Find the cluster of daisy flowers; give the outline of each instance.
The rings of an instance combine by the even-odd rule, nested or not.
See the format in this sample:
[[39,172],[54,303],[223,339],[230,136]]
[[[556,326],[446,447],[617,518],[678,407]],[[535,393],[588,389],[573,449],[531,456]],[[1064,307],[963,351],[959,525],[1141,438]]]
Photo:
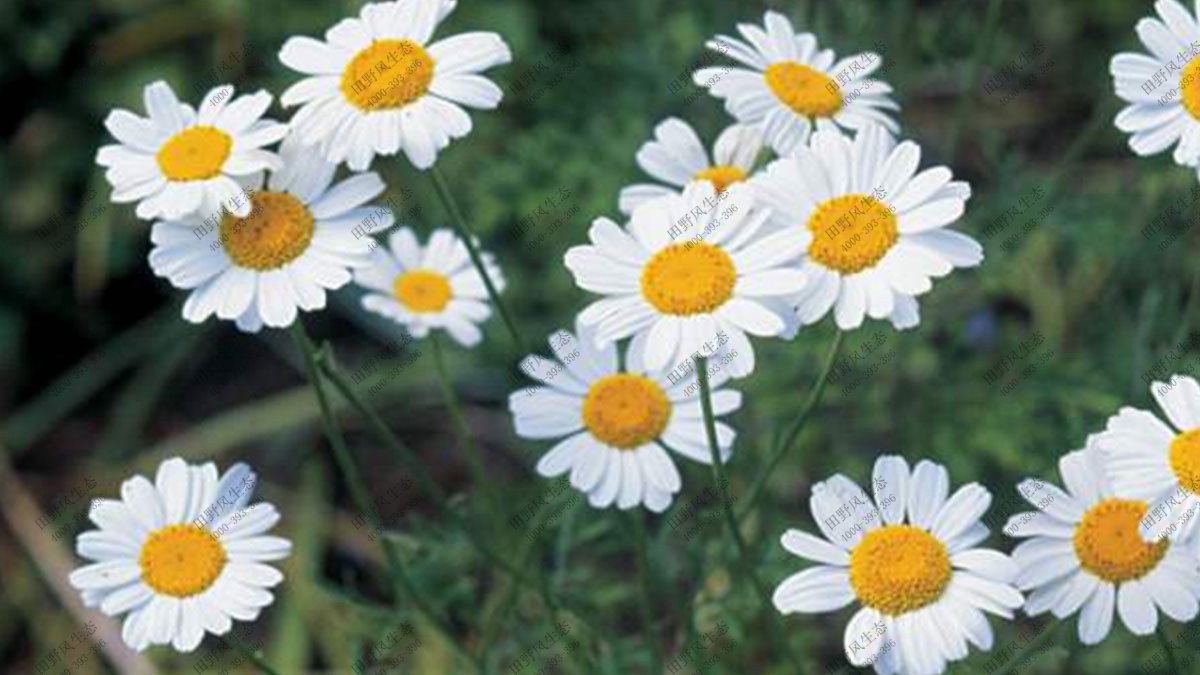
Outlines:
[[[475,345],[482,338],[477,325],[490,317],[482,281],[467,262],[465,246],[447,230],[435,232],[424,248],[407,228],[392,235],[388,249],[378,249],[362,234],[364,229],[384,231],[395,225],[393,212],[372,202],[388,189],[378,174],[367,170],[374,156],[404,153],[417,169],[431,169],[439,151],[471,130],[471,120],[464,108],[493,109],[502,97],[499,87],[479,73],[512,59],[506,43],[495,33],[473,32],[432,42],[433,31],[457,5],[453,0],[404,0],[364,5],[359,16],[343,20],[326,32],[324,41],[306,37],[290,38],[279,53],[282,64],[306,76],[283,93],[282,104],[300,108],[286,125],[265,117],[274,97],[266,91],[238,96],[229,84],[206,93],[198,110],[179,100],[167,82],[154,82],[144,90],[145,117],[124,109],[111,112],[104,123],[117,142],[99,149],[96,161],[105,167],[114,203],[136,202],[136,216],[153,221],[150,263],[154,273],[189,293],[182,316],[196,324],[214,315],[248,332],[291,326],[299,313],[324,309],[327,293],[354,281],[368,291],[362,305],[424,336],[439,327],[465,346]],[[346,162],[351,175],[337,181],[338,164]],[[491,276],[502,287],[497,269]]]
[[[899,137],[891,86],[872,77],[884,60],[872,52],[840,58],[777,12],[766,12],[763,25],[738,24],[739,38],[719,34],[706,45],[740,65],[693,73],[733,118],[710,149],[685,120],[665,119],[636,154],[636,164],[654,181],[625,187],[617,199],[623,222],[600,217],[563,260],[579,288],[599,296],[575,316],[574,332],[555,331],[579,345],[568,361],[528,356],[520,364],[540,385],[509,397],[517,435],[556,442],[535,467],[544,476],[563,476],[597,508],[666,510],[683,488],[675,454],[705,464],[731,460],[738,433],[723,418],[742,408],[743,395],[731,385],[757,368],[753,338],[788,338],[829,316],[842,332],[881,319],[902,330],[920,324],[918,298],[952,270],[981,264],[982,247],[950,226],[962,216],[972,189],[943,166],[921,169],[921,147]],[[512,59],[501,36],[478,31],[431,41],[456,0],[373,2],[316,38],[291,37],[278,55],[283,64],[305,76],[283,93],[281,103],[299,109],[287,124],[265,117],[274,97],[264,91],[236,97],[232,86],[216,87],[196,110],[160,81],[144,89],[145,116],[117,109],[104,122],[117,141],[97,153],[116,203],[135,203],[137,217],[152,221],[150,264],[155,273],[189,293],[182,317],[195,323],[215,315],[249,332],[290,326],[352,280],[365,290],[361,306],[405,326],[419,340],[439,328],[465,347],[476,345],[504,280],[496,260],[446,230],[436,230],[423,246],[412,227],[397,227],[381,248],[363,237],[365,223],[384,232],[397,224],[391,211],[374,203],[387,187],[370,163],[402,152],[417,169],[432,169],[440,151],[472,130],[467,108],[494,109],[502,90],[480,73]],[[1195,551],[1200,484],[1200,384],[1189,377],[1151,387],[1170,424],[1147,412],[1126,407],[1059,465],[1065,491],[1047,484],[1022,492],[1038,510],[1013,516],[1005,533],[1026,539],[1010,556],[981,546],[990,534],[983,521],[992,493],[974,482],[952,492],[946,467],[886,454],[875,461],[872,496],[840,473],[813,487],[809,506],[822,538],[791,529],[780,540],[787,551],[818,564],[783,580],[772,598],[779,612],[820,613],[861,604],[845,628],[847,659],[882,674],[935,675],[976,648],[990,651],[995,637],[986,615],[1078,614],[1080,640],[1093,645],[1107,636],[1115,614],[1138,636],[1155,630],[1159,611],[1175,621],[1192,620],[1200,609],[1200,569]],[[139,475],[122,484],[119,500],[100,500],[89,515],[97,528],[78,537],[77,553],[91,562],[69,576],[87,606],[125,617],[121,637],[134,650],[161,644],[192,652],[207,633],[226,634],[233,620],[255,620],[284,577],[268,563],[290,555],[291,542],[268,534],[281,517],[270,504],[249,504],[254,473],[242,463],[224,472],[174,459],[161,464],[153,482]],[[1140,155],[1177,145],[1176,162],[1200,167],[1200,65],[1185,63],[1171,105],[1150,101],[1160,67],[1200,40],[1196,18],[1172,0],[1158,0],[1159,20],[1145,19],[1137,31],[1155,57],[1123,54],[1112,60],[1119,95],[1131,104],[1116,120]],[[691,394],[709,358],[723,366],[706,372],[716,448],[708,447],[703,400]],[[890,639],[859,643],[872,630]]]
[[[434,30],[456,8],[456,0],[403,0],[365,4],[358,16],[341,20],[323,38],[293,37],[281,47],[280,62],[305,76],[281,95],[282,104],[300,108],[286,124],[266,117],[274,97],[265,90],[239,96],[229,84],[206,93],[198,109],[178,99],[170,84],[159,80],[144,88],[144,116],[122,108],[111,112],[103,123],[117,142],[100,148],[97,157],[117,203],[134,203],[137,217],[152,221],[149,263],[153,272],[188,293],[181,315],[196,324],[214,315],[246,332],[293,326],[300,313],[324,309],[328,294],[353,281],[363,289],[362,306],[403,326],[418,340],[439,328],[464,347],[477,344],[491,312],[482,273],[471,265],[466,244],[447,229],[434,230],[423,246],[410,226],[396,228],[381,248],[365,232],[386,232],[396,224],[393,211],[374,202],[388,189],[378,173],[368,170],[374,157],[403,153],[418,170],[432,169],[439,152],[472,129],[467,109],[496,108],[502,91],[481,72],[512,60],[507,44],[495,33],[473,32],[433,41]],[[248,506],[254,475],[243,463],[218,476],[215,465],[191,466],[175,458],[161,465],[153,483],[138,475],[121,485],[121,500],[100,500],[89,516],[98,529],[79,536],[77,553],[92,562],[70,575],[86,605],[124,619],[122,638],[133,649],[169,644],[179,651],[194,651],[206,633],[227,634],[233,620],[252,621],[274,600],[269,590],[283,580],[281,572],[265,564],[290,555],[290,541],[265,534],[279,521],[279,513],[267,503]],[[492,255],[481,255],[493,288],[503,289],[503,279]],[[343,161],[349,172],[338,178]]]

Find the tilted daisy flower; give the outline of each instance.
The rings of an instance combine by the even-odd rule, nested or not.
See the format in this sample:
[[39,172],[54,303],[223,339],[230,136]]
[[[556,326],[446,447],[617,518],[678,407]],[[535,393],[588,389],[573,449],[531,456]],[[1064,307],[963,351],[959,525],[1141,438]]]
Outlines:
[[720,331],[729,339],[711,358],[720,360],[734,377],[748,376],[756,363],[747,333],[758,336],[782,336],[796,327],[785,298],[796,294],[806,281],[798,266],[804,240],[798,227],[767,234],[763,226],[770,214],[759,206],[746,186],[738,183],[719,195],[711,183],[702,181],[689,184],[681,195],[666,195],[637,207],[626,230],[607,218],[596,218],[588,234],[592,244],[571,247],[564,260],[580,288],[606,296],[588,306],[579,316],[581,324],[594,328],[601,344],[645,333],[629,349],[652,370],[673,370],[692,361],[695,354],[707,356]]
[[948,167],[936,167],[917,173],[921,150],[910,140],[897,145],[889,133],[878,126],[860,131],[852,141],[838,131],[816,131],[809,145],[798,148],[794,156],[777,159],[750,181],[780,227],[801,228],[804,250],[803,270],[809,282],[794,305],[800,322],[806,325],[819,321],[832,310],[839,328],[847,330],[859,327],[865,318],[889,319],[897,329],[912,328],[920,322],[916,297],[932,289],[931,279],[946,276],[953,268],[977,266],[983,259],[982,247],[969,236],[945,228],[959,218],[971,193],[968,183],[954,180]]
[[1200,386],[1194,378],[1176,375],[1167,382],[1152,381],[1150,389],[1158,405],[1169,421],[1169,426],[1151,412],[1126,406],[1108,420],[1105,431],[1094,436],[1095,446],[1106,455],[1104,464],[1116,494],[1124,498],[1140,500],[1149,504],[1149,512],[1139,527],[1145,541],[1155,541],[1165,537],[1173,541],[1191,540],[1196,532],[1196,524],[1200,517]]
[[104,125],[119,142],[99,149],[96,162],[107,169],[104,175],[113,189],[112,200],[117,203],[138,202],[135,213],[140,219],[179,218],[198,212],[210,213],[224,207],[243,217],[249,214],[249,205],[236,203],[242,192],[240,180],[263,170],[279,168],[280,159],[275,153],[262,149],[284,138],[288,126],[263,117],[273,98],[265,90],[235,98],[231,84],[209,91],[198,111],[179,100],[167,82],[157,81],[144,88],[144,102],[148,119],[122,109],[111,111]]
[[139,474],[121,484],[121,499],[95,500],[89,515],[98,529],[82,532],[77,541],[77,554],[93,562],[70,573],[69,582],[82,593],[84,605],[112,616],[126,614],[121,635],[126,644],[139,651],[151,645],[171,645],[180,652],[194,651],[206,634],[223,635],[231,630],[232,620],[253,621],[274,601],[270,589],[283,581],[283,574],[265,563],[290,556],[291,544],[287,539],[266,534],[281,518],[274,506],[264,502],[249,504],[257,476],[246,464],[235,464],[219,477],[215,464],[189,465],[177,457],[161,463],[153,483]]
[[748,67],[713,66],[700,69],[693,76],[694,82],[725,102],[725,108],[739,122],[760,128],[768,144],[780,155],[786,155],[806,143],[814,126],[834,126],[857,131],[877,123],[896,134],[898,126],[884,110],[898,110],[899,106],[889,96],[893,88],[885,83],[869,77],[883,62],[879,54],[868,52],[837,60],[832,49],[819,50],[816,37],[810,33],[797,34],[789,20],[779,12],[769,11],[765,13],[765,29],[752,24],[738,24],[738,30],[746,40],[720,35],[705,44],[710,49],[726,55]]
[[1174,0],[1157,0],[1155,7],[1160,18],[1143,18],[1136,24],[1136,33],[1150,54],[1124,52],[1113,57],[1110,67],[1117,96],[1129,104],[1115,117],[1115,127],[1130,134],[1129,146],[1137,154],[1143,156],[1160,153],[1174,145],[1174,162],[1192,168],[1200,165],[1200,35],[1196,16]]
[[640,168],[652,177],[666,184],[634,184],[622,189],[619,200],[619,209],[627,215],[644,202],[663,195],[676,194],[689,183],[695,180],[708,180],[719,192],[736,183],[744,181],[748,177],[762,146],[761,134],[754,128],[738,124],[730,125],[717,138],[711,159],[699,137],[690,125],[677,118],[668,118],[655,127],[655,138],[643,144],[635,157]]
[[1012,557],[1021,570],[1014,581],[1021,590],[1031,591],[1025,609],[1032,617],[1050,610],[1060,620],[1080,611],[1078,630],[1082,644],[1097,644],[1109,634],[1115,609],[1129,630],[1138,635],[1150,635],[1157,628],[1158,610],[1179,622],[1190,621],[1200,608],[1200,573],[1191,552],[1164,539],[1155,543],[1141,541],[1138,525],[1148,510],[1146,501],[1118,498],[1107,479],[1100,455],[1092,448],[1065,454],[1059,461],[1060,475],[1068,491],[1034,480],[1025,480],[1017,489],[1038,511],[1013,515],[1004,531],[1011,536],[1029,538],[1014,549]]
[[363,5],[358,18],[345,18],[326,32],[324,41],[306,37],[291,37],[280,51],[280,60],[288,67],[310,76],[289,88],[280,98],[285,107],[303,104],[289,124],[309,143],[316,143],[332,162],[348,161],[351,169],[366,170],[375,155],[393,155],[402,149],[416,168],[427,169],[433,166],[438,152],[452,140],[468,135],[473,123],[463,108],[494,109],[502,98],[502,89],[478,73],[494,66],[511,62],[510,48],[496,32],[469,32],[428,44],[436,27],[455,7],[458,0],[403,0]]
[[216,314],[220,319],[233,320],[242,331],[257,332],[264,326],[283,329],[295,321],[298,310],[313,311],[325,308],[326,291],[340,288],[351,280],[350,270],[370,263],[369,238],[354,232],[367,226],[390,227],[394,217],[388,209],[367,204],[386,189],[382,179],[375,173],[356,174],[333,185],[336,166],[303,147],[294,135],[289,135],[281,149],[284,166],[271,174],[263,191],[261,175],[246,185],[241,198],[252,207],[245,218],[228,212],[157,222],[152,229],[149,262],[156,275],[167,278],[173,286],[192,291],[183,307],[183,318],[197,324]]
[[[592,507],[629,509],[641,504],[655,513],[664,511],[681,488],[681,476],[668,450],[703,464],[711,464],[696,375],[647,370],[634,348],[627,351],[625,368],[621,368],[615,342],[598,348],[592,329],[577,321],[575,334],[562,330],[550,336],[550,345],[557,359],[530,355],[521,362],[521,370],[542,384],[511,393],[509,403],[517,435],[532,439],[562,439],[536,464],[538,473],[549,478],[569,472],[570,485],[587,495]],[[711,378],[714,416],[730,413],[741,407],[741,392],[718,388],[728,378],[720,370]],[[716,427],[721,462],[728,461],[736,434],[729,426],[717,420]]]
[[[369,291],[361,300],[363,307],[405,326],[414,338],[424,338],[434,329],[444,329],[463,347],[473,347],[481,341],[482,334],[478,326],[491,316],[487,291],[482,278],[472,263],[464,242],[447,229],[434,230],[426,247],[421,246],[410,228],[402,227],[389,236],[389,251],[375,249],[371,265],[355,272],[355,282]],[[483,252],[484,266],[497,291],[502,291],[506,283],[491,253]]]
[[784,579],[773,594],[774,605],[782,613],[828,613],[857,602],[862,605],[846,626],[844,641],[847,658],[855,666],[873,665],[879,675],[935,675],[944,671],[947,664],[968,657],[968,642],[985,651],[992,649],[994,636],[985,612],[1011,619],[1024,600],[1011,583],[1018,568],[1005,554],[976,546],[988,536],[988,528],[979,520],[991,504],[991,492],[974,482],[949,495],[949,475],[943,466],[923,459],[910,473],[908,463],[900,456],[880,456],[873,469],[874,501],[852,480],[839,474],[814,486],[810,500],[812,515],[825,539],[791,528],[780,539],[785,550],[819,564]]

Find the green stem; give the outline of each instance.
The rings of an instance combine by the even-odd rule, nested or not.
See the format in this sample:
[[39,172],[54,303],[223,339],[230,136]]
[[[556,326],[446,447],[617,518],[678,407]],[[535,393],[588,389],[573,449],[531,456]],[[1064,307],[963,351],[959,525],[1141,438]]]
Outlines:
[[[366,485],[345,444],[345,440],[335,419],[320,377],[318,365],[318,350],[306,332],[301,321],[292,323],[292,334],[305,359],[306,370],[315,392],[321,412],[325,434],[334,452],[335,460],[348,485],[354,502],[373,530],[382,530],[376,511],[372,505]],[[388,537],[378,537],[394,584],[393,588],[398,605],[401,597],[406,596],[426,619],[458,653],[478,667],[478,663],[474,657],[457,639],[420,595],[406,572],[394,543]]]
[[[327,345],[319,361],[321,370],[340,392],[363,417],[372,431],[383,444],[399,456],[412,472],[417,482],[435,504],[440,513],[444,513],[451,522],[458,527],[480,554],[520,582],[538,591],[551,611],[556,611],[559,604],[551,592],[545,579],[538,580],[500,555],[481,539],[468,522],[449,505],[445,493],[424,467],[418,456],[392,432],[378,415],[356,392],[347,378],[333,361]],[[589,624],[598,625],[595,621],[587,619],[588,612],[578,606],[571,606],[570,610]]]
[[784,652],[792,662],[795,672],[805,672],[787,640],[770,596],[748,558],[748,547],[740,531],[730,500],[727,481],[719,450],[710,386],[704,356],[695,358],[700,389],[701,403],[710,453],[713,478],[726,523],[737,549],[737,566],[749,577],[767,615],[772,639],[777,650]]
[[1160,621],[1156,630],[1156,634],[1166,656],[1168,662],[1169,674],[1176,675],[1180,673],[1177,658],[1172,647],[1169,639],[1166,634],[1164,622]]
[[846,334],[844,331],[838,330],[829,348],[824,365],[816,381],[804,406],[787,432],[777,437],[776,445],[764,468],[751,487],[739,518],[744,518],[750,513],[760,497],[767,481],[793,444],[820,400],[826,387],[828,375],[831,371]]
[[486,472],[482,458],[473,438],[447,369],[440,337],[437,333],[430,335],[435,368],[438,374],[444,399],[454,424],[468,464],[472,472],[475,486],[484,493],[484,502],[490,506],[498,503],[492,493],[491,484],[487,481]]
[[655,661],[652,673],[663,673],[665,659],[662,642],[654,627],[653,615],[650,609],[651,605],[652,589],[649,579],[648,568],[648,561],[645,526],[643,513],[638,512],[629,515],[633,522],[633,526],[637,557],[637,572],[641,590],[638,596],[638,605],[644,632],[651,642]]
[[964,126],[977,97],[976,92],[981,68],[984,56],[991,43],[991,37],[995,30],[1004,0],[989,0],[982,28],[975,42],[976,49],[967,68],[967,78],[950,133],[947,152],[948,157],[953,158]]
[[464,242],[471,260],[481,277],[491,301],[496,307],[518,351],[524,350],[526,345],[509,310],[502,300],[487,270],[481,255],[476,246],[472,232],[461,212],[455,199],[439,169],[435,166],[429,172],[436,191],[451,217],[450,221],[460,239]]

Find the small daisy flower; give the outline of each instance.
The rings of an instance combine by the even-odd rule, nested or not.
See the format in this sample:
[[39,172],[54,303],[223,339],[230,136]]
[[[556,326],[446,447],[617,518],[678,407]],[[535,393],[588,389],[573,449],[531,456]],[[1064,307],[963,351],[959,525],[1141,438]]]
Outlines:
[[121,635],[127,646],[140,651],[151,645],[171,645],[179,652],[194,652],[206,633],[222,636],[230,631],[233,619],[253,622],[274,599],[271,589],[283,580],[282,572],[262,563],[284,559],[292,552],[290,540],[266,534],[281,518],[274,506],[264,502],[249,504],[257,476],[246,464],[236,464],[219,477],[215,464],[191,465],[176,457],[159,465],[154,483],[139,474],[121,484],[121,499],[96,500],[88,516],[99,529],[84,532],[77,540],[77,554],[93,562],[70,573],[69,583],[81,592],[85,607],[98,608],[108,616],[126,614]]
[[[592,329],[577,321],[575,334],[562,330],[550,336],[550,346],[558,359],[527,355],[520,369],[543,385],[512,392],[509,402],[517,435],[531,439],[562,439],[536,464],[538,473],[549,478],[569,472],[570,485],[586,494],[592,507],[605,508],[615,503],[619,509],[630,509],[640,504],[657,513],[663,512],[681,489],[681,475],[667,450],[703,464],[711,464],[696,375],[648,370],[633,348],[627,352],[625,369],[621,368],[615,342],[598,348]],[[711,379],[714,415],[730,414],[741,406],[741,392],[718,388],[728,377],[718,370]],[[728,461],[736,434],[729,426],[717,420],[716,427],[721,462]]]
[[291,37],[283,46],[279,59],[288,67],[310,76],[290,87],[280,99],[285,106],[302,105],[290,124],[309,143],[319,143],[321,151],[333,162],[347,161],[353,170],[365,170],[376,154],[387,156],[402,150],[418,169],[432,168],[438,152],[452,140],[468,135],[473,123],[463,108],[494,109],[502,98],[501,88],[478,73],[511,60],[510,50],[498,33],[468,32],[428,44],[438,24],[456,7],[457,0],[404,0],[364,4],[358,18],[346,18],[325,32],[325,42],[307,37]]
[[1149,54],[1124,52],[1113,57],[1110,67],[1117,96],[1129,104],[1114,118],[1117,129],[1130,134],[1129,146],[1137,155],[1144,156],[1160,153],[1174,145],[1174,161],[1181,166],[1200,167],[1200,35],[1196,16],[1174,0],[1157,0],[1155,7],[1160,18],[1143,18],[1136,24],[1136,32]]
[[728,362],[730,375],[741,378],[754,371],[754,353],[746,334],[777,337],[794,331],[795,323],[784,298],[795,295],[806,281],[797,264],[804,244],[800,230],[793,228],[767,234],[763,227],[770,214],[761,208],[746,185],[735,185],[719,195],[711,183],[702,181],[690,183],[681,195],[667,195],[641,205],[634,213],[626,231],[606,217],[595,220],[588,234],[592,244],[571,247],[564,259],[580,288],[606,296],[584,309],[579,318],[582,325],[597,327],[596,338],[603,343],[634,336],[630,351],[651,370],[672,370],[692,360],[695,354],[712,355],[708,349],[722,334],[728,338],[715,357]]
[[768,144],[780,155],[786,155],[806,143],[814,125],[855,130],[878,124],[896,134],[899,126],[883,111],[900,109],[888,95],[893,90],[885,82],[868,78],[883,62],[878,54],[866,52],[837,61],[832,50],[818,50],[816,37],[810,33],[797,34],[789,20],[779,12],[769,11],[765,13],[765,29],[752,24],[738,24],[738,30],[746,41],[720,34],[705,45],[710,49],[729,56],[748,68],[712,67],[700,69],[693,76],[694,82],[725,102],[725,108],[739,122],[760,128]]
[[150,235],[154,246],[148,260],[156,275],[167,278],[172,285],[191,292],[183,308],[183,318],[197,324],[214,314],[225,320],[235,320],[239,330],[256,333],[264,326],[284,328],[295,322],[297,310],[314,311],[325,308],[326,291],[338,289],[351,280],[349,269],[369,264],[369,239],[352,232],[368,221],[379,227],[389,227],[394,219],[389,209],[372,207],[367,203],[385,190],[384,183],[376,173],[358,174],[331,186],[336,167],[304,147],[290,134],[281,147],[284,166],[271,174],[263,191],[261,174],[245,186],[242,197],[250,209],[244,217],[225,211],[201,220],[200,216],[156,222]]
[[866,317],[890,320],[897,329],[914,328],[920,321],[916,297],[932,289],[931,279],[944,276],[957,267],[974,267],[983,260],[982,247],[971,237],[945,228],[961,216],[971,192],[967,182],[953,181],[949,168],[937,167],[917,172],[921,151],[917,144],[909,140],[897,145],[889,133],[877,126],[859,132],[853,141],[837,131],[816,131],[809,146],[801,146],[792,157],[777,159],[750,181],[778,225],[802,229],[803,269],[810,283],[797,298],[796,314],[805,326],[819,321],[832,310],[839,328],[847,330],[858,328]]
[[[425,338],[432,329],[444,329],[463,347],[473,347],[481,341],[482,334],[478,326],[491,316],[486,287],[477,269],[473,266],[464,242],[447,229],[434,230],[426,247],[420,246],[411,228],[403,227],[389,236],[389,252],[376,248],[371,265],[355,272],[355,282],[369,291],[361,300],[363,307],[405,326],[415,339]],[[506,283],[492,254],[484,252],[482,256],[488,275],[499,293]]]
[[655,127],[655,139],[643,144],[635,157],[640,168],[652,177],[666,184],[634,184],[621,189],[619,207],[622,213],[629,215],[642,203],[664,195],[675,194],[693,180],[707,180],[720,193],[731,185],[746,180],[761,149],[761,134],[754,128],[736,124],[727,127],[717,138],[711,160],[699,137],[690,125],[677,118],[668,118]]
[[1030,592],[1025,611],[1032,617],[1050,610],[1060,620],[1080,611],[1078,630],[1082,644],[1098,644],[1109,634],[1115,609],[1131,632],[1147,636],[1156,630],[1159,610],[1178,622],[1190,621],[1200,608],[1200,573],[1190,552],[1164,539],[1155,543],[1143,542],[1139,535],[1139,523],[1148,511],[1146,501],[1118,498],[1104,472],[1099,454],[1092,448],[1066,454],[1059,461],[1060,474],[1067,490],[1035,480],[1025,480],[1017,489],[1038,511],[1013,515],[1004,531],[1012,536],[1029,538],[1014,549],[1012,557],[1021,570],[1014,582],[1022,590]]
[[968,657],[968,642],[985,651],[992,649],[994,636],[985,612],[1011,619],[1024,600],[1011,583],[1018,569],[1006,555],[976,546],[988,536],[988,528],[979,520],[991,503],[991,492],[974,482],[949,495],[949,476],[943,465],[921,460],[910,473],[908,463],[900,456],[880,456],[873,467],[874,501],[854,482],[840,474],[814,486],[810,503],[813,518],[825,539],[791,528],[780,539],[785,550],[818,564],[785,579],[774,592],[774,605],[782,613],[828,613],[857,602],[862,605],[846,626],[844,641],[848,662],[859,667],[871,664],[880,675],[935,675],[943,672],[948,664]]
[[242,217],[248,216],[250,205],[234,203],[242,192],[241,179],[267,169],[277,169],[281,160],[275,153],[261,149],[284,138],[288,126],[263,117],[273,98],[265,90],[235,98],[232,85],[217,87],[207,94],[199,111],[179,101],[167,82],[157,81],[144,88],[144,103],[148,119],[122,109],[111,111],[104,125],[119,142],[99,149],[96,162],[107,169],[104,175],[113,189],[112,202],[119,203],[138,202],[135,213],[140,219],[179,218],[199,212],[212,213],[223,207]]
[[1200,509],[1200,386],[1194,378],[1175,375],[1169,382],[1152,382],[1149,389],[1170,425],[1151,412],[1126,406],[1108,420],[1105,431],[1095,435],[1095,446],[1104,453],[1107,472],[1117,496],[1148,502],[1151,511],[1139,528],[1145,540],[1155,541],[1164,537],[1176,542],[1191,539],[1195,531]]

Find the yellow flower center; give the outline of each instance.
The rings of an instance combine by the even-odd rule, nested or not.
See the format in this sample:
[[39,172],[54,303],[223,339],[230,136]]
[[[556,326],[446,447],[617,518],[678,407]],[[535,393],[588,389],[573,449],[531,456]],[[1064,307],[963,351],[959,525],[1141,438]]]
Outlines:
[[808,220],[807,226],[813,236],[808,249],[809,256],[826,267],[845,274],[853,274],[873,266],[880,261],[899,239],[898,218],[887,205],[868,195],[850,194],[829,199],[819,204]]
[[889,525],[868,532],[860,543],[852,550],[850,560],[850,580],[857,597],[863,604],[889,616],[896,616],[920,609],[938,600],[946,589],[952,577],[950,558],[945,545],[926,530],[910,525]]
[[189,181],[210,179],[218,175],[231,151],[233,140],[226,132],[211,126],[194,126],[182,130],[169,138],[158,151],[156,160],[164,176],[170,181]]
[[226,552],[215,536],[204,528],[189,524],[178,524],[165,527],[150,534],[142,547],[139,560],[143,580],[155,593],[181,598],[196,595],[210,588],[218,578],[227,561]]
[[401,304],[414,313],[432,313],[442,311],[452,298],[452,289],[446,277],[439,273],[422,269],[413,269],[397,276],[394,282],[394,295]]
[[718,193],[722,193],[732,184],[744,181],[747,176],[746,172],[739,167],[731,165],[714,165],[701,171],[696,174],[695,179],[700,180],[706,180],[712,183]]
[[786,61],[772,64],[765,69],[764,78],[767,85],[777,98],[796,113],[808,117],[831,117],[843,107],[843,99],[839,88],[833,79],[821,72],[808,66],[791,61]]
[[1105,581],[1117,583],[1141,578],[1153,570],[1166,554],[1169,544],[1165,538],[1155,543],[1146,543],[1139,534],[1139,525],[1147,510],[1147,505],[1143,501],[1109,498],[1096,504],[1086,512],[1074,535],[1074,548],[1082,567]]
[[1177,435],[1170,445],[1170,464],[1182,488],[1194,494],[1200,494],[1200,428],[1196,428]]
[[654,381],[642,375],[625,373],[619,373],[600,378],[591,385],[584,400],[582,417],[585,425],[592,435],[607,445],[621,449],[635,449],[656,439],[666,427],[672,410],[666,394]]
[[313,238],[315,223],[312,213],[299,199],[287,193],[275,192],[259,192],[251,196],[252,211],[248,217],[241,218],[227,212],[222,217],[220,224],[220,240],[229,258],[240,267],[261,271],[279,268],[297,258],[307,250]]
[[1180,98],[1182,106],[1194,119],[1200,120],[1200,56],[1192,59],[1183,69],[1180,81]]
[[341,77],[341,90],[346,100],[356,107],[368,112],[402,107],[425,95],[433,79],[434,71],[434,60],[422,46],[409,39],[380,39],[361,50],[346,66]]
[[671,244],[656,253],[644,267],[640,282],[643,295],[650,304],[661,313],[676,315],[690,315],[710,312],[724,304],[732,295],[737,277],[736,267],[730,255],[719,247],[703,242],[691,242],[684,244]]

